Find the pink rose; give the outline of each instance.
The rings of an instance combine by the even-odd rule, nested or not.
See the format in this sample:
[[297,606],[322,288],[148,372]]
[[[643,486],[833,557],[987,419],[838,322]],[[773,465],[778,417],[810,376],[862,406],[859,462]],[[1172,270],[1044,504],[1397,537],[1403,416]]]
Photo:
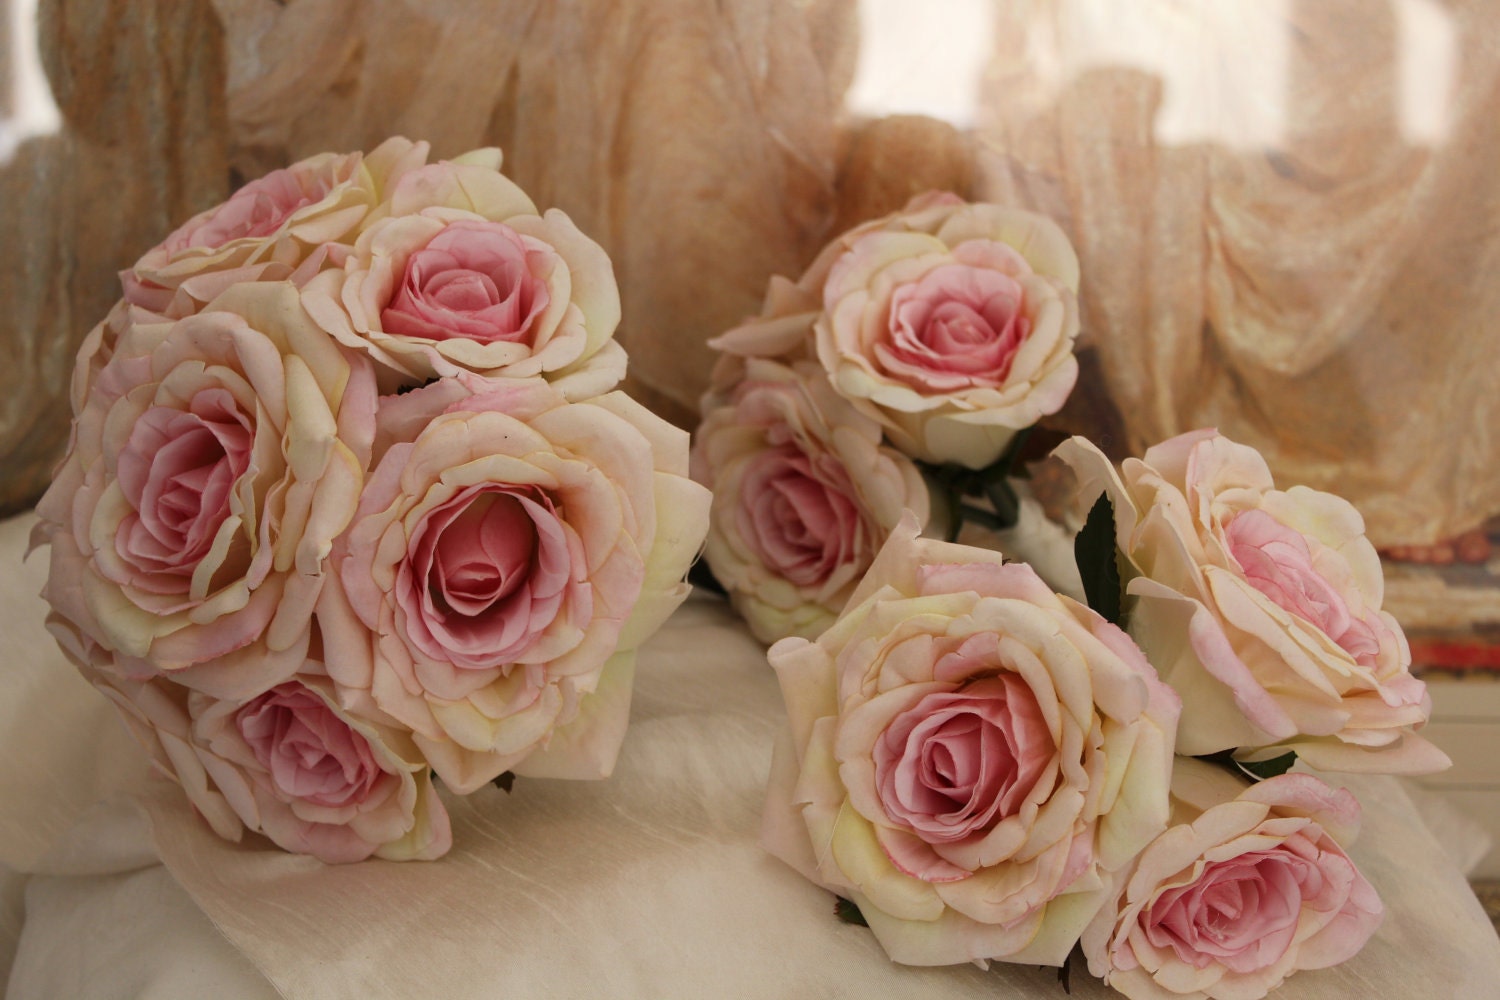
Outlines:
[[793,634],[813,638],[834,620],[903,511],[910,508],[924,526],[928,517],[928,489],[913,462],[881,444],[881,429],[835,393],[816,364],[803,361],[790,368],[768,360],[749,359],[743,377],[721,406],[707,407],[693,446],[694,476],[714,492],[705,558],[758,639],[768,643]]
[[1060,408],[1077,380],[1077,364],[1071,350],[1078,331],[1076,257],[1062,232],[1046,218],[989,204],[938,203],[923,198],[905,211],[841,238],[844,249],[832,263],[822,289],[822,311],[815,322],[816,354],[838,390],[879,421],[898,448],[918,459],[982,468],[997,459],[1015,432]]
[[627,720],[635,649],[688,593],[681,580],[706,531],[708,493],[687,478],[687,437],[618,392],[573,404],[542,379],[489,381],[469,375],[381,400],[375,462],[355,519],[335,550],[337,583],[324,591],[318,614],[328,640],[328,669],[351,709],[373,717],[388,716],[415,731],[415,742],[447,785],[466,794],[506,770],[541,776],[601,777],[610,773]]
[[187,316],[238,282],[294,279],[298,285],[339,255],[330,245],[351,241],[391,184],[426,161],[429,145],[392,137],[369,154],[320,154],[247,183],[225,202],[190,219],[121,275],[127,302],[173,319]]
[[896,448],[915,459],[983,468],[999,457],[1016,431],[1061,408],[1077,378],[1077,363],[1072,351],[1078,331],[1076,255],[1060,229],[1041,216],[988,204],[967,204],[952,194],[930,193],[916,197],[900,212],[857,226],[830,244],[796,283],[773,277],[762,314],[711,342],[727,356],[715,371],[713,391],[721,394],[738,376],[742,358],[757,357],[793,361],[815,353],[837,390],[881,426]]
[[427,767],[404,732],[359,718],[340,707],[326,678],[299,675],[243,702],[217,699],[161,679],[137,681],[84,668],[85,675],[111,700],[159,772],[182,785],[193,805],[220,837],[239,842],[245,829],[265,835],[283,849],[333,863],[355,862],[373,856],[394,860],[430,860],[444,855],[452,845],[448,816],[433,787]]
[[1431,703],[1423,684],[1409,673],[1410,652],[1399,624],[1381,608],[1384,576],[1357,510],[1339,497],[1298,486],[1279,491],[1262,456],[1207,429],[1182,435],[1149,449],[1143,460],[1127,459],[1118,474],[1098,449],[1076,437],[1056,452],[1078,472],[1085,499],[1107,491],[1114,505],[1117,543],[1132,566],[1130,632],[1186,703],[1177,745],[1184,754],[1201,755],[1237,748],[1261,760],[1293,749],[1315,768],[1424,774],[1448,766],[1447,757],[1415,732],[1428,718]]
[[1105,881],[1165,828],[1177,701],[1125,634],[1088,609],[1053,592],[1024,564],[1005,564],[997,552],[917,538],[913,519],[898,525],[841,616],[816,642],[786,638],[769,650],[788,710],[789,730],[775,748],[762,836],[766,848],[812,880],[854,901],[892,960],[934,966],[992,959],[1060,965],[1104,900]]
[[164,671],[224,698],[244,697],[290,676],[300,668],[308,649],[310,618],[332,543],[354,512],[368,455],[375,397],[369,362],[343,351],[312,324],[289,285],[273,283],[236,286],[199,314],[173,323],[125,324],[119,339],[102,359],[74,424],[72,447],[37,509],[43,520],[36,537],[51,543],[51,567],[45,595],[53,607],[111,654],[113,667],[136,680]]
[[472,373],[495,377],[544,376],[572,399],[608,392],[624,375],[624,351],[611,338],[620,317],[618,290],[608,256],[559,210],[540,213],[523,191],[499,173],[499,150],[480,150],[453,161],[425,166],[402,177],[360,237],[342,268],[321,274],[306,285],[307,309],[341,342],[370,354],[387,374],[383,383],[390,388],[439,376]]
[[1247,787],[1227,772],[1191,759],[1179,758],[1173,778],[1174,816],[1179,822],[1148,846],[1128,871],[1117,874],[1112,897],[1081,938],[1091,973],[1133,1000],[1160,1000],[1182,997],[1240,1000],[1263,997],[1297,970],[1332,967],[1354,956],[1377,929],[1384,911],[1377,895],[1344,852],[1358,830],[1360,810],[1353,796],[1302,773],[1280,775]]

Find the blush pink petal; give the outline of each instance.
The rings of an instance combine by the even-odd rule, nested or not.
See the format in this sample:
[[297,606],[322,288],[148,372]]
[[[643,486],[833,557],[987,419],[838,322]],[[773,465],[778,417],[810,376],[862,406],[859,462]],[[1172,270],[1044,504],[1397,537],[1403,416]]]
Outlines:
[[1004,383],[1015,355],[1030,332],[1031,321],[1023,312],[1024,289],[1011,276],[999,272],[954,264],[937,267],[914,283],[897,289],[891,299],[889,340],[874,346],[875,354],[886,371],[922,391],[950,392],[973,386],[998,386]]
[[[502,487],[471,487],[431,510],[410,535],[410,553],[399,569],[396,598],[411,637],[427,655],[470,669],[489,669],[520,658],[535,638],[552,624],[567,594],[573,573],[567,538],[549,501]],[[489,579],[489,595],[481,599],[473,588]],[[470,590],[449,601],[448,595],[461,587]],[[486,559],[486,541],[497,555]]]
[[391,334],[440,340],[463,338],[485,343],[506,342],[530,344],[533,324],[546,310],[551,297],[546,278],[556,264],[555,255],[543,247],[529,247],[515,231],[502,223],[486,221],[454,221],[442,229],[422,248],[408,256],[395,296],[380,315],[385,330]]
[[1008,673],[973,683],[955,691],[930,694],[893,720],[874,747],[876,777],[885,814],[930,844],[964,840],[1015,812],[1056,750],[1031,690],[1016,675]]

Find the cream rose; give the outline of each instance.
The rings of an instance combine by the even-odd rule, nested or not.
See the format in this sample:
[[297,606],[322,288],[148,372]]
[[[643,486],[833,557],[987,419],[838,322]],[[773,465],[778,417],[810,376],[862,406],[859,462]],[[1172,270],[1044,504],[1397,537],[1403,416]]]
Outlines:
[[1130,868],[1116,877],[1111,899],[1083,934],[1082,942],[1091,973],[1132,1000],[1252,1000],[1263,997],[1296,971],[1332,967],[1356,955],[1378,927],[1384,910],[1377,894],[1344,852],[1358,831],[1360,811],[1354,796],[1302,773],[1283,774],[1248,786],[1223,770],[1193,759],[1179,758],[1173,778],[1174,825],[1148,846]]
[[1357,510],[1337,496],[1298,486],[1279,491],[1260,453],[1206,429],[1175,437],[1124,463],[1119,474],[1099,450],[1079,437],[1064,443],[1056,453],[1077,471],[1085,500],[1107,491],[1113,503],[1118,545],[1130,564],[1130,633],[1185,702],[1178,751],[1197,756],[1238,747],[1248,759],[1264,759],[1292,750],[1320,769],[1414,774],[1440,770],[1449,764],[1444,754],[1415,732],[1430,716],[1430,699],[1422,682],[1409,674],[1410,652],[1399,624],[1381,608],[1384,576]]
[[110,653],[115,669],[138,680],[166,671],[182,682],[227,698],[243,697],[293,675],[307,656],[311,615],[332,543],[354,512],[370,445],[376,395],[369,361],[336,346],[302,311],[295,288],[282,282],[233,287],[199,314],[171,323],[123,324],[123,333],[101,359],[74,424],[71,449],[39,505],[38,541],[51,542],[51,567],[44,595],[54,608]]
[[909,518],[896,528],[839,620],[815,642],[785,639],[769,651],[787,705],[789,728],[776,747],[761,838],[767,849],[809,878],[854,901],[892,960],[933,966],[991,959],[1060,965],[1104,901],[1105,875],[1122,867],[1166,826],[1177,700],[1122,632],[1085,607],[1054,593],[1024,564],[1004,564],[997,552],[919,539]]
[[695,437],[692,473],[715,494],[704,557],[757,638],[768,643],[787,636],[816,637],[834,620],[905,508],[912,510],[924,526],[928,517],[928,489],[914,463],[881,443],[881,429],[835,393],[815,363],[802,361],[791,368],[769,360],[751,359],[725,405],[707,411]]
[[989,204],[969,204],[929,197],[915,201],[906,210],[842,236],[822,286],[822,310],[815,322],[816,354],[839,391],[880,422],[897,448],[920,460],[981,468],[998,459],[1015,432],[1058,410],[1072,390],[1078,371],[1073,349],[1079,326],[1076,296],[1079,274],[1076,256],[1060,228],[1042,216]]
[[444,855],[452,845],[448,813],[434,791],[428,769],[404,732],[353,716],[339,706],[326,677],[298,676],[244,701],[220,700],[160,678],[138,681],[85,668],[83,672],[114,705],[158,771],[182,786],[194,807],[221,838],[239,842],[245,830],[263,834],[284,850],[311,855],[327,863],[355,862],[373,856],[391,860],[430,860]]
[[426,162],[429,144],[392,137],[368,154],[320,154],[249,182],[225,202],[190,219],[121,275],[126,302],[174,319],[189,315],[238,282],[294,278],[299,285],[323,266],[340,260],[339,242],[350,243],[373,209],[384,199],[391,184]]
[[473,373],[494,377],[547,377],[572,399],[608,392],[624,377],[624,350],[611,338],[621,316],[618,290],[608,255],[557,209],[542,214],[522,190],[499,173],[500,151],[489,149],[411,171],[394,184],[389,199],[371,219],[341,268],[322,273],[305,285],[304,296],[308,311],[344,344],[366,352],[390,375],[382,382],[389,388],[446,375]]
[[417,745],[447,785],[466,794],[503,772],[560,777],[605,777],[611,770],[627,722],[635,649],[688,594],[682,579],[706,532],[709,494],[687,477],[688,437],[618,392],[573,404],[542,379],[492,380],[468,376],[381,400],[374,466],[353,523],[336,548],[337,585],[326,587],[319,606],[330,672],[351,709],[372,717],[387,715],[414,731]]

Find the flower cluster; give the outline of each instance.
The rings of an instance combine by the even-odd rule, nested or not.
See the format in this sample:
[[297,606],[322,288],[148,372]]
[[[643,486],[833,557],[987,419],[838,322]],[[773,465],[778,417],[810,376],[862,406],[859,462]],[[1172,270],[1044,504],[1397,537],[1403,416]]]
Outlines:
[[905,508],[928,527],[929,514],[953,526],[947,503],[932,504],[922,468],[1005,483],[1000,461],[1016,434],[1062,406],[1077,379],[1078,260],[1066,237],[1052,221],[1031,213],[934,193],[920,196],[895,214],[860,225],[832,242],[797,282],[772,278],[761,315],[711,342],[723,353],[705,398],[694,450],[693,475],[715,491],[707,561],[756,636],[767,643],[786,636],[814,637],[832,622]]
[[1077,471],[1084,502],[1096,502],[1077,545],[1081,574],[1100,613],[1052,592],[1029,567],[987,549],[923,539],[911,514],[894,530],[832,625],[815,639],[784,638],[769,649],[789,715],[772,767],[761,839],[770,852],[854,905],[893,960],[918,966],[994,960],[1061,965],[1080,946],[1092,973],[1134,1000],[1259,998],[1299,970],[1334,966],[1358,953],[1381,922],[1381,900],[1347,855],[1361,816],[1355,797],[1305,772],[1285,773],[1296,759],[1321,769],[1412,774],[1446,767],[1446,757],[1418,734],[1430,708],[1397,623],[1380,608],[1382,575],[1357,513],[1341,498],[1297,487],[1278,491],[1260,455],[1209,430],[1166,441],[1118,470],[1086,440],[1070,439],[1057,454]]
[[500,153],[492,148],[429,164],[427,145],[393,138],[368,154],[317,155],[248,184],[223,204],[191,219],[122,274],[123,299],[85,341],[74,372],[71,446],[40,506],[36,542],[50,544],[49,625],[65,652],[118,707],[161,771],[176,779],[219,835],[238,840],[245,828],[328,861],[438,857],[450,847],[449,823],[431,777],[464,794],[505,773],[596,779],[611,771],[627,721],[635,650],[687,594],[682,579],[706,532],[708,494],[688,477],[687,437],[614,389],[624,374],[625,352],[612,338],[621,310],[609,257],[560,211],[542,212],[499,171]]

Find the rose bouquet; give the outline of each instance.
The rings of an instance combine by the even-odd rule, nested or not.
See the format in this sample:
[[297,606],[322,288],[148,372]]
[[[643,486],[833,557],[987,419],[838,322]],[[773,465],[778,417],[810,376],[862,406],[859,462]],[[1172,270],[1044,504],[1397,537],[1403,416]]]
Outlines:
[[919,195],[898,213],[855,227],[830,244],[797,282],[772,277],[761,315],[711,342],[722,352],[704,401],[693,453],[693,475],[715,492],[705,560],[757,637],[767,643],[786,636],[814,637],[834,620],[905,508],[930,532],[955,536],[965,518],[989,528],[1008,528],[1016,522],[1017,499],[1007,477],[1027,428],[1062,406],[1077,379],[1078,259],[1061,229],[1043,216],[995,205],[966,203],[951,194]]
[[113,701],[161,771],[178,782],[218,834],[236,840],[247,829],[328,861],[439,857],[452,839],[432,775],[464,794],[505,773],[595,779],[611,772],[628,716],[634,651],[688,593],[682,579],[706,531],[708,495],[687,477],[687,437],[616,390],[626,359],[612,336],[621,312],[609,257],[560,211],[542,212],[501,172],[498,149],[428,164],[427,144],[391,139],[369,154],[321,155],[267,175],[181,227],[123,274],[124,298],[83,344],[74,373],[71,446],[39,508],[35,543],[50,545],[49,626],[70,660]]
[[1057,452],[1078,474],[1086,517],[1074,547],[1088,607],[1055,593],[1027,566],[990,549],[919,538],[920,518],[909,513],[888,538],[830,627],[814,638],[785,637],[768,651],[787,707],[788,725],[774,753],[761,837],[768,851],[839,897],[839,916],[868,926],[892,960],[920,966],[999,960],[1066,966],[1076,947],[1094,975],[1134,1000],[1259,998],[1299,970],[1334,966],[1358,953],[1380,924],[1382,903],[1346,853],[1360,822],[1357,801],[1308,772],[1287,773],[1298,758],[1323,769],[1410,774],[1440,770],[1447,758],[1419,734],[1430,706],[1397,623],[1381,609],[1380,566],[1354,509],[1338,497],[1298,487],[1279,491],[1259,454],[1207,430],[1167,441],[1117,470],[1090,443],[1074,438]]

